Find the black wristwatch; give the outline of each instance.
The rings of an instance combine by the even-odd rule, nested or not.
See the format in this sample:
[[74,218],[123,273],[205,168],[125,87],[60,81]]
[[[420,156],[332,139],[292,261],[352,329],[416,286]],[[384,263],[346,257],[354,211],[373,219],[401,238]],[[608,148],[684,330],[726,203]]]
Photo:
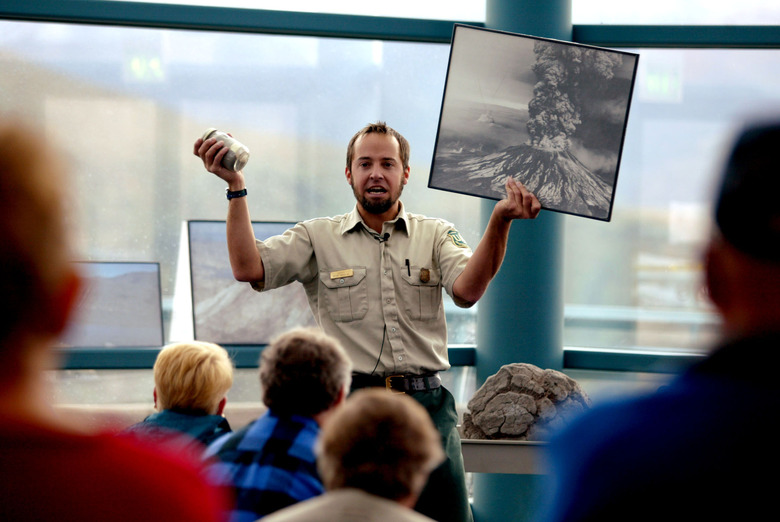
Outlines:
[[232,191],[228,189],[226,189],[226,196],[228,200],[230,200],[236,198],[245,197],[247,194],[247,190],[248,189],[244,188],[243,189],[236,191]]

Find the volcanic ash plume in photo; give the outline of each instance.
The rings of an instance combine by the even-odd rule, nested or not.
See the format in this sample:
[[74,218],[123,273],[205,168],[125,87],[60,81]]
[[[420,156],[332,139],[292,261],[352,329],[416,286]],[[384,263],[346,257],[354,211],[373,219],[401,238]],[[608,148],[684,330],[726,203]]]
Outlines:
[[[481,143],[475,133],[480,127],[485,140],[491,140],[489,133],[513,132],[510,127],[473,122],[465,132],[466,121],[458,121],[449,131],[445,128],[447,121],[443,116],[440,140],[444,137],[443,147],[437,147],[430,186],[497,199],[505,197],[505,182],[511,176],[521,182],[538,197],[544,208],[600,219],[609,219],[617,167],[617,157],[622,141],[622,125],[627,114],[630,82],[620,79],[621,87],[629,86],[623,100],[616,99],[609,85],[623,61],[621,54],[597,49],[538,40],[533,43],[534,63],[530,68],[537,82],[533,85],[533,97],[527,103],[527,111],[515,110],[515,119],[525,121],[523,132],[514,131],[517,137],[515,144],[492,151]],[[456,113],[467,114],[466,105],[478,105],[477,100],[455,102]],[[463,147],[464,134],[470,136],[470,147]],[[588,167],[586,159],[598,167]]]

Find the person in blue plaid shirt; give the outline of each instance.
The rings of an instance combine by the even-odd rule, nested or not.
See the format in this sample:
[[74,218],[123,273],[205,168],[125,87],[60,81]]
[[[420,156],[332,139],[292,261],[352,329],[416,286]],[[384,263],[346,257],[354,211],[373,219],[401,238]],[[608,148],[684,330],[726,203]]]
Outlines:
[[275,511],[323,493],[324,487],[317,471],[314,447],[323,421],[345,398],[350,388],[352,364],[338,341],[316,329],[295,329],[277,337],[261,354],[259,375],[263,402],[269,408],[262,416],[244,428],[215,440],[208,448],[205,454],[206,458],[215,458],[209,469],[210,479],[217,484],[230,486],[235,494],[235,504],[230,517],[231,522],[253,521]]

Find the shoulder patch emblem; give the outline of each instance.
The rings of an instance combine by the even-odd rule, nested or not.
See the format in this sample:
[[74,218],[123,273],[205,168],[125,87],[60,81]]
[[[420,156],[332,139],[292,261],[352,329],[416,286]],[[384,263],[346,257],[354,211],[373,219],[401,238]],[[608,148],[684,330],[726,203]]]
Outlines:
[[468,246],[464,240],[463,240],[458,231],[454,230],[449,230],[447,234],[454,245],[463,248],[467,248]]

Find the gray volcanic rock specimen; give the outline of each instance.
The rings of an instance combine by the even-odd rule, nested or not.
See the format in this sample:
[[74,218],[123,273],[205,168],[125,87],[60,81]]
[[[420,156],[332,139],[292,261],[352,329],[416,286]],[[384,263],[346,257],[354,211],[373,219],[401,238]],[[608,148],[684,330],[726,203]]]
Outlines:
[[590,399],[578,383],[559,371],[548,369],[544,370],[529,363],[514,363],[503,366],[480,387],[468,403],[469,412],[464,413],[461,431],[464,438],[473,439],[544,440],[550,432],[559,428],[570,418],[590,407]]

